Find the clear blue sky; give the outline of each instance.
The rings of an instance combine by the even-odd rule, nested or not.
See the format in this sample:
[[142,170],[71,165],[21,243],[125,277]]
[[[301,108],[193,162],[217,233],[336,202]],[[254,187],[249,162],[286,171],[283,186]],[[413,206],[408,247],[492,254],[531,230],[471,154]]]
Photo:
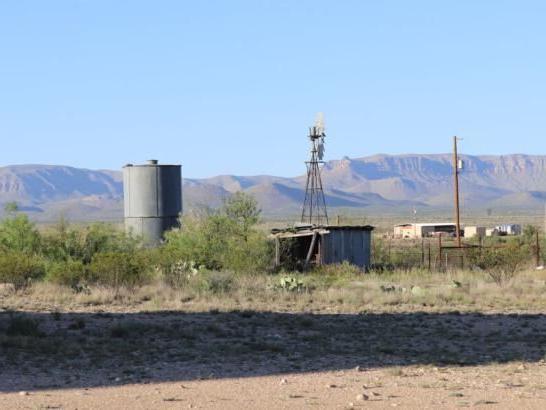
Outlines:
[[225,173],[245,175],[262,173],[289,176],[303,173],[307,150],[306,133],[318,110],[324,112],[328,131],[326,159],[363,156],[378,153],[433,153],[450,151],[452,134],[463,136],[461,151],[473,154],[525,152],[546,155],[546,1],[461,0],[443,1],[357,1],[283,1],[279,0],[217,1],[7,0],[0,2],[0,165],[23,163],[63,164],[91,168],[118,168],[125,163],[157,158],[164,162],[183,163],[186,177],[202,177]]

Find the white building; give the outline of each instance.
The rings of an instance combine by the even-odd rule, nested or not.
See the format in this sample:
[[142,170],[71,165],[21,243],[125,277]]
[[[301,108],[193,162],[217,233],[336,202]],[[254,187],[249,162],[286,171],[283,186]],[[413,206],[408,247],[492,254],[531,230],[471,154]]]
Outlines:
[[519,235],[523,232],[522,231],[521,225],[517,224],[503,224],[496,226],[495,229],[498,233],[500,235]]
[[482,238],[486,236],[486,228],[481,226],[466,226],[464,230],[464,237],[467,238],[473,238],[475,237]]
[[453,223],[408,223],[406,224],[399,224],[394,227],[394,236],[401,238],[420,238],[436,236],[440,234],[447,236],[456,236],[456,225]]

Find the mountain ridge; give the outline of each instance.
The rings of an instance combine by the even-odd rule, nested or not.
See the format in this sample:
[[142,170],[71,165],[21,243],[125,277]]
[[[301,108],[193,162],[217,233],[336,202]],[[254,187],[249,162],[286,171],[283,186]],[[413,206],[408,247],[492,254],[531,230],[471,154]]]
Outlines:
[[[452,153],[438,154],[379,154],[355,158],[344,157],[326,162],[321,170],[327,203],[330,208],[364,209],[368,211],[407,209],[412,207],[429,208],[450,206],[452,201]],[[118,219],[122,217],[122,173],[115,170],[96,170],[59,165],[37,164],[22,164],[0,167],[0,204],[15,200],[35,218],[47,220],[63,212],[74,219]],[[546,200],[546,155],[513,154],[505,155],[461,155],[466,167],[461,173],[461,194],[466,208],[540,208]],[[255,195],[266,215],[285,215],[299,212],[304,194],[305,175],[286,177],[267,175],[240,176],[227,174],[204,178],[184,178],[184,207],[218,207],[226,197],[239,189]]]

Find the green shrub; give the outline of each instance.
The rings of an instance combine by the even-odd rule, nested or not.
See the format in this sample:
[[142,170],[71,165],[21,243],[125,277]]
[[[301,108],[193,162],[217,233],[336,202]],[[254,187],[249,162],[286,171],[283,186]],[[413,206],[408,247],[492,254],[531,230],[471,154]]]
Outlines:
[[46,279],[50,282],[69,287],[74,288],[86,281],[86,267],[81,261],[77,260],[67,260],[69,261],[54,262],[48,265]]
[[28,219],[27,215],[21,214],[14,214],[9,216],[0,223],[0,248],[3,248],[7,251],[12,251],[28,253],[37,253],[40,248],[40,243],[41,237],[34,224]]
[[71,227],[65,219],[61,218],[53,228],[42,235],[42,239],[41,248],[42,252],[48,259],[58,261],[78,260],[82,260],[84,255],[85,231],[82,229]]
[[133,287],[145,284],[150,279],[151,263],[148,255],[143,250],[137,253],[129,252],[113,252],[97,253],[93,258],[89,268],[89,278],[91,282],[101,285],[113,287],[117,289],[123,286],[128,287]]
[[517,241],[510,241],[503,245],[479,249],[469,253],[469,257],[471,264],[486,272],[496,284],[501,285],[510,280],[527,264],[530,262],[530,254],[528,246],[521,244]]
[[23,288],[30,284],[33,279],[38,279],[44,276],[45,272],[45,267],[41,258],[19,252],[12,252],[0,253],[0,283],[10,283],[18,290]]
[[90,263],[95,255],[99,253],[131,253],[140,248],[141,241],[128,235],[123,231],[110,224],[100,223],[95,223],[86,228],[84,234],[83,247],[81,253],[81,258],[84,263]]
[[225,205],[220,210],[213,212],[207,212],[201,215],[186,216],[182,221],[182,228],[167,233],[165,248],[176,255],[180,260],[193,263],[199,267],[211,270],[219,270],[226,269],[239,272],[262,271],[270,267],[272,260],[272,247],[264,233],[257,230],[255,226],[260,212],[254,199],[246,194],[238,193],[226,201]]
[[157,270],[160,272],[162,280],[170,286],[176,288],[180,288],[186,285],[191,278],[199,272],[199,268],[195,262],[185,260],[176,249],[168,248],[161,248],[156,252],[155,265]]

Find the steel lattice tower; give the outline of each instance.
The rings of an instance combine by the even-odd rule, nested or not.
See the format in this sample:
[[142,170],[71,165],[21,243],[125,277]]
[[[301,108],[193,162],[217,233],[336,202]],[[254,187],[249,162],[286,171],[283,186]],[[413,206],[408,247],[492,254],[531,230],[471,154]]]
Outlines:
[[325,198],[321,179],[320,164],[323,164],[324,142],[325,136],[323,122],[320,114],[314,127],[310,127],[309,134],[309,138],[311,142],[311,156],[310,160],[306,162],[307,170],[307,177],[305,197],[302,211],[301,222],[318,225],[323,225],[328,224],[328,218]]

